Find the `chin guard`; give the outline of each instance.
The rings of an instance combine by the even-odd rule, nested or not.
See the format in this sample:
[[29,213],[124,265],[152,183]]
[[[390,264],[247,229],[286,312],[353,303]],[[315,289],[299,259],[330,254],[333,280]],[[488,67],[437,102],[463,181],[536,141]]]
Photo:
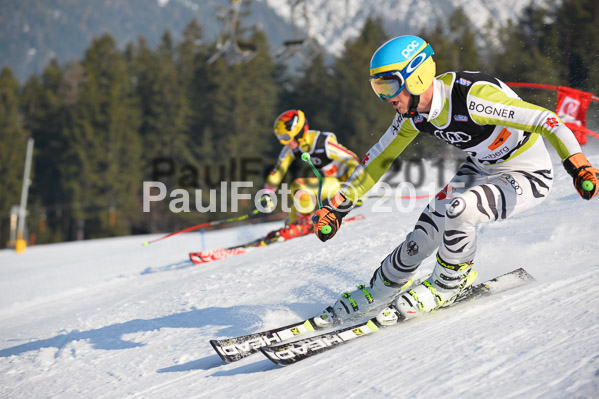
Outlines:
[[417,110],[419,104],[420,96],[411,94],[411,101],[407,113],[401,115],[407,118],[413,118],[419,115],[418,111]]

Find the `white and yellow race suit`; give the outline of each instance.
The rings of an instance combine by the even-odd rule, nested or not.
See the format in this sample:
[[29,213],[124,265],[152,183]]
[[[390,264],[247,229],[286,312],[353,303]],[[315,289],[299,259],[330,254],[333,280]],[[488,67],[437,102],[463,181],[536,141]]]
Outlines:
[[[319,171],[323,178],[323,183],[321,199],[326,200],[340,189],[340,183],[346,181],[359,164],[359,159],[356,154],[337,142],[335,133],[309,130],[299,142],[299,146],[294,151],[284,146],[280,153],[276,164],[270,173],[265,184],[265,188],[274,191],[280,186],[292,162],[296,160],[301,160],[302,153],[309,153],[312,162]],[[314,177],[295,179],[290,186],[291,193],[297,200],[293,203],[299,205],[291,208],[289,223],[293,223],[297,220],[298,214],[307,215],[313,211],[316,204],[316,198],[318,191],[318,179]]]
[[437,194],[422,213],[414,229],[406,238],[384,261],[381,267],[383,275],[390,282],[402,282],[412,275],[423,259],[430,256],[437,248],[439,257],[448,264],[460,265],[473,260],[476,247],[475,225],[507,218],[538,205],[545,199],[552,185],[552,165],[542,137],[546,138],[556,150],[562,160],[582,150],[573,134],[554,112],[521,100],[504,82],[492,77],[478,72],[449,72],[435,78],[430,112],[410,119],[398,114],[384,135],[367,153],[362,163],[347,181],[351,186],[340,190],[352,203],[369,191],[406,147],[419,133],[430,134],[466,152],[468,157],[455,176],[443,190]]

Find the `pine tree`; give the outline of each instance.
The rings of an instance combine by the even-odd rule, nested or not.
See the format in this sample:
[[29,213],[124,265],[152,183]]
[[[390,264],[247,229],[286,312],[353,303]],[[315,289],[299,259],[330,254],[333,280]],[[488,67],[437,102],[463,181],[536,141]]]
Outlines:
[[[337,108],[335,105],[336,97],[336,88],[334,82],[333,74],[329,67],[325,64],[324,55],[321,53],[313,59],[312,63],[305,68],[302,75],[294,85],[295,89],[292,98],[293,101],[291,107],[301,109],[306,114],[311,128],[323,131],[334,129],[333,115]],[[343,137],[338,137],[341,142]]]
[[[256,31],[250,38],[250,42],[257,46],[257,54],[252,60],[246,63],[231,66],[230,94],[232,106],[228,114],[228,127],[222,127],[228,135],[222,144],[230,156],[240,160],[252,158],[259,161],[262,166],[272,163],[268,160],[270,151],[277,143],[272,134],[272,125],[277,113],[277,89],[274,82],[274,65],[269,54],[269,50],[265,35],[260,31]],[[251,177],[255,188],[261,188],[263,182],[261,176],[238,176],[230,176],[235,180],[244,180]]]
[[233,66],[229,66],[224,58],[219,58],[214,62],[210,64],[206,61],[213,54],[214,48],[210,48],[205,59],[198,63],[195,76],[201,77],[202,81],[197,81],[204,95],[196,105],[199,118],[194,139],[194,150],[196,162],[199,168],[200,180],[200,187],[204,190],[219,188],[221,181],[226,180],[228,175],[226,168],[231,158],[240,155],[231,153],[226,142],[237,139],[246,132],[236,132],[231,121],[234,104],[233,87],[238,83],[233,71]]
[[337,92],[334,100],[336,133],[344,139],[345,144],[358,154],[364,154],[378,139],[391,123],[395,111],[387,104],[383,104],[373,93],[369,83],[369,67],[370,59],[375,50],[386,41],[386,35],[382,28],[382,21],[368,18],[358,38],[347,43],[344,52],[340,58],[336,60],[334,67],[334,81]]
[[183,31],[183,39],[177,46],[176,51],[180,75],[183,81],[188,82],[192,82],[194,79],[196,65],[198,56],[205,54],[205,47],[203,44],[203,29],[198,23],[197,19],[192,19],[186,26]]
[[[201,186],[203,169],[201,164],[209,164],[218,160],[215,150],[214,135],[211,128],[211,111],[212,107],[211,92],[212,78],[210,74],[211,67],[206,63],[209,56],[207,47],[203,41],[203,32],[196,20],[192,20],[186,27],[183,33],[183,41],[178,45],[177,50],[178,67],[180,82],[188,102],[189,111],[187,115],[187,133],[193,158],[193,166],[197,168]],[[212,77],[217,80],[218,76]]]
[[[492,64],[494,67],[493,74],[505,82],[522,82],[539,83],[553,85],[560,85],[560,80],[559,76],[561,68],[557,54],[556,43],[557,33],[556,26],[547,23],[551,16],[548,10],[532,6],[528,6],[516,24],[510,23],[504,28],[500,30],[500,40],[504,46],[502,50],[494,55]],[[526,89],[519,89],[518,93],[526,100],[550,108],[555,107],[555,93]]]
[[459,7],[454,10],[449,19],[449,24],[445,25],[440,22],[431,30],[423,30],[420,35],[432,46],[435,52],[434,57],[437,67],[437,74],[453,71],[469,70],[473,71],[478,70],[480,66],[479,53],[476,42],[476,36],[469,19],[462,8]]
[[37,205],[30,212],[30,218],[37,220],[35,232],[37,236],[36,243],[42,243],[60,240],[63,235],[62,225],[66,202],[65,194],[60,188],[60,177],[59,168],[66,145],[62,132],[66,123],[66,110],[60,95],[66,76],[56,60],[52,60],[43,71],[41,79],[34,75],[26,82],[21,95],[21,103],[23,118],[26,128],[30,131],[35,142],[33,177],[29,195],[31,202]]
[[[166,32],[163,36],[150,65],[149,74],[146,78],[146,83],[150,85],[149,94],[141,99],[144,105],[143,124],[142,134],[144,141],[144,156],[147,166],[152,159],[159,158],[171,159],[178,166],[190,163],[192,159],[189,149],[188,125],[189,105],[184,88],[185,83],[180,78],[175,60],[174,47],[170,33]],[[172,183],[179,184],[175,179]]]
[[[564,84],[580,89],[597,93],[599,89],[599,23],[599,4],[593,0],[564,0],[555,13],[555,26],[559,42],[558,47],[561,51],[559,59],[562,65],[561,74]],[[546,55],[554,57],[558,55],[554,52]]]
[[[18,83],[11,70],[5,66],[0,73],[0,144],[0,177],[0,208],[0,221],[4,220],[13,205],[19,205],[21,194],[22,181],[26,151],[26,144],[28,137],[28,133],[23,127],[19,113]],[[8,237],[4,235],[8,229],[3,228],[0,232],[2,232],[3,242]]]
[[77,238],[84,238],[84,228],[88,236],[129,233],[132,222],[139,218],[141,206],[135,201],[141,189],[140,161],[141,149],[138,133],[139,119],[137,107],[123,55],[117,49],[113,39],[109,35],[105,35],[93,41],[81,64],[86,77],[72,110],[68,127],[65,132],[68,143],[65,162],[61,166],[64,187],[67,191],[74,206],[74,216],[77,221]]

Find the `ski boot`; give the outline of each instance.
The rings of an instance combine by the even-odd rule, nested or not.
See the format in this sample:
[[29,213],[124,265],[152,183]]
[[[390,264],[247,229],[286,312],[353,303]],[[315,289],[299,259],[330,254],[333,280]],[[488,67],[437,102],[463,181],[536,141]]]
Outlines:
[[397,283],[393,283],[387,280],[382,272],[382,266],[375,271],[368,287],[364,285],[359,285],[355,291],[343,293],[333,306],[329,306],[321,312],[321,314],[311,319],[318,329],[333,326],[365,315],[393,301],[393,299],[409,288],[413,283],[413,279]]
[[[397,317],[400,319],[410,319],[425,313],[434,311],[442,307],[446,307],[452,305],[461,294],[471,287],[477,276],[477,272],[472,269],[472,261],[456,265],[445,263],[437,254],[437,263],[430,277],[421,284],[408,291],[396,299],[394,306],[398,313]],[[381,315],[379,322],[392,322],[393,315],[389,316]],[[392,319],[386,320],[387,317]]]

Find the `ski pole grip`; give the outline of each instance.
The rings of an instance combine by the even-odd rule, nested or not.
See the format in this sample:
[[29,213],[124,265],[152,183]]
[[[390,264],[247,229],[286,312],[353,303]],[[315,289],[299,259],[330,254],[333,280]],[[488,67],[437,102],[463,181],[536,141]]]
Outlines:
[[309,154],[304,152],[301,157],[301,159],[309,164],[313,172],[316,176],[318,179],[319,185],[317,198],[319,209],[323,207],[321,199],[322,185],[322,177],[321,175],[311,161],[310,156]]
[[[319,183],[317,199],[320,210],[323,207],[321,199],[322,185],[322,177],[311,161],[309,153],[304,152],[301,156],[301,159],[309,164],[312,170],[318,179]],[[332,230],[331,226],[327,225],[322,227],[320,231],[324,234],[330,234]],[[319,223],[316,215],[314,215],[313,224]]]
[[[330,225],[326,225],[322,227],[320,231],[324,234],[330,234],[332,230],[332,228]],[[320,218],[316,215],[315,214],[312,218],[312,222],[315,226],[318,223],[319,219]]]
[[593,190],[594,189],[594,185],[591,181],[587,180],[583,182],[582,185],[583,190],[584,190],[588,192]]

